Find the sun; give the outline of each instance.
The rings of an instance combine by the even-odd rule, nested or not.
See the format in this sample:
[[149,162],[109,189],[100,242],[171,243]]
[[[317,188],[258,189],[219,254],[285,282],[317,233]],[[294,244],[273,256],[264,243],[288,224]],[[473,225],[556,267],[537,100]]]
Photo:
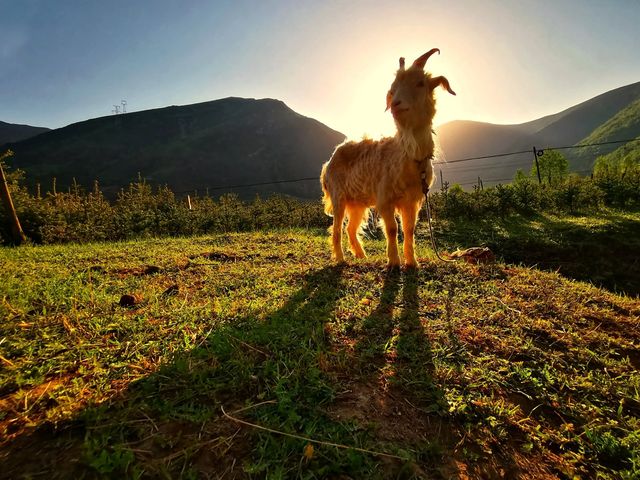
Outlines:
[[[394,78],[394,72],[388,68],[379,68],[381,69],[368,71],[362,80],[352,84],[354,87],[348,95],[338,100],[342,106],[331,121],[332,126],[346,135],[348,139],[357,141],[364,137],[376,139],[395,135],[396,129],[391,113],[385,110],[386,106],[386,94]],[[434,128],[455,118],[457,97],[452,97],[445,91],[437,89],[436,93],[437,111],[434,121]]]

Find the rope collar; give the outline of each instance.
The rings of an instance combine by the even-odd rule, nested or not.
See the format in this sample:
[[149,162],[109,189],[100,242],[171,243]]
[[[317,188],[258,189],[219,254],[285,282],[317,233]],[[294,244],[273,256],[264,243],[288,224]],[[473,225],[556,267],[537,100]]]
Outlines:
[[422,191],[425,196],[425,200],[429,192],[429,185],[427,181],[427,166],[432,159],[434,155],[431,155],[419,160],[415,160],[418,165],[418,167],[420,174],[421,183]]
[[416,160],[419,169],[422,189],[425,199],[425,203],[427,216],[427,219],[432,246],[435,254],[438,259],[444,262],[453,262],[456,260],[444,258],[441,256],[436,243],[432,225],[432,218],[429,200],[429,185],[427,179],[427,168],[428,162],[434,157],[431,155],[419,160]]

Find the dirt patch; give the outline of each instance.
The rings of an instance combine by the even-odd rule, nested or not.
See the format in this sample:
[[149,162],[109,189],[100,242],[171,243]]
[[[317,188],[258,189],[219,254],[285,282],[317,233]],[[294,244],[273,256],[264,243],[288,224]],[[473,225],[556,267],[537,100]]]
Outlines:
[[[375,381],[365,382],[353,382],[325,411],[335,421],[351,421],[370,430],[379,441],[401,442],[410,449],[418,449],[426,444],[438,445],[434,452],[441,452],[437,458],[425,459],[412,469],[418,478],[497,479],[555,479],[563,476],[555,471],[556,467],[565,468],[563,459],[551,452],[525,454],[520,449],[521,439],[514,438],[509,442],[502,443],[492,452],[485,451],[467,437],[463,428],[456,425],[454,420],[419,407],[419,401],[412,402],[408,393],[393,388],[385,389]],[[515,393],[511,403],[520,404],[525,416],[537,405],[523,395]],[[387,465],[389,472],[394,472],[394,465]]]
[[619,353],[622,358],[628,358],[631,365],[635,370],[640,369],[640,349],[634,349],[628,348],[630,349],[622,349]]
[[144,266],[118,269],[111,272],[119,276],[117,277],[124,278],[130,276],[142,276],[154,274],[162,272],[162,268],[158,266],[152,265],[148,265]]
[[525,328],[525,333],[530,337],[531,337],[535,345],[543,351],[565,352],[569,350],[569,345],[563,340],[554,336],[549,332],[545,330],[537,328]]
[[27,389],[18,389],[10,394],[6,395],[0,399],[0,411],[4,412],[4,417],[0,422],[0,432],[2,433],[0,443],[0,447],[22,433],[27,425],[34,423],[43,415],[42,408],[46,409],[52,406],[51,403],[55,401],[55,397],[54,392],[59,389],[68,386],[76,375],[69,373],[58,377],[49,379],[41,384]]
[[354,421],[363,426],[370,427],[379,439],[389,441],[401,441],[415,444],[426,441],[440,440],[451,441],[450,427],[438,416],[418,407],[408,399],[404,393],[391,388],[385,390],[382,386],[374,382],[351,383],[347,389],[337,397],[334,403],[327,408],[327,414],[332,418],[338,421]]
[[223,263],[230,262],[235,262],[253,259],[262,256],[258,253],[246,254],[238,254],[219,252],[206,252],[196,255],[192,255],[188,257],[191,261],[199,258],[203,258],[208,260],[215,261]]
[[162,477],[163,472],[180,470],[186,460],[204,478],[246,478],[243,468],[242,460],[251,450],[248,432],[235,424],[221,417],[201,424],[175,420],[154,425],[153,432],[140,441],[132,441],[131,446],[137,457],[154,473]]
[[0,471],[0,479],[35,478],[44,477],[52,479],[75,478],[81,478],[79,470],[82,454],[83,430],[76,425],[69,424],[64,428],[56,428],[52,423],[45,423],[36,429],[14,439],[8,448],[0,447],[0,463],[2,467]]

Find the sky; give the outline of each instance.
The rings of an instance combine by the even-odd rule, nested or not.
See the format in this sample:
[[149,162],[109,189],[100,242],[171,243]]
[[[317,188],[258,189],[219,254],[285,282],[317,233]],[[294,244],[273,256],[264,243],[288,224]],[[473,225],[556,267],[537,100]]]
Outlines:
[[458,96],[439,91],[436,125],[459,118],[497,123],[519,123],[557,112],[606,91],[640,80],[640,0],[488,0],[298,1],[126,0],[0,0],[0,117],[2,121],[55,128],[86,119],[112,114],[113,106],[126,99],[128,112],[174,105],[182,105],[232,96],[255,98],[277,98],[302,115],[312,117],[353,138],[390,134],[395,130],[389,112],[384,112],[386,94],[402,55],[409,61],[436,46],[442,51],[428,61],[426,69],[436,75],[446,75]]

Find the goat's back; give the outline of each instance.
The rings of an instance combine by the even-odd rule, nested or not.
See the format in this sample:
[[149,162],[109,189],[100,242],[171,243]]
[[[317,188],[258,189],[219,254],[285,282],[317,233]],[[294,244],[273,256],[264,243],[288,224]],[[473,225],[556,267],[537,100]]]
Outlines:
[[324,195],[325,210],[329,215],[333,203],[354,202],[367,206],[375,206],[381,196],[387,201],[393,201],[398,198],[411,197],[411,201],[419,201],[421,194],[419,174],[416,162],[408,159],[401,146],[394,138],[385,138],[379,141],[365,140],[358,142],[346,142],[336,148],[330,160],[323,167],[321,178]]

